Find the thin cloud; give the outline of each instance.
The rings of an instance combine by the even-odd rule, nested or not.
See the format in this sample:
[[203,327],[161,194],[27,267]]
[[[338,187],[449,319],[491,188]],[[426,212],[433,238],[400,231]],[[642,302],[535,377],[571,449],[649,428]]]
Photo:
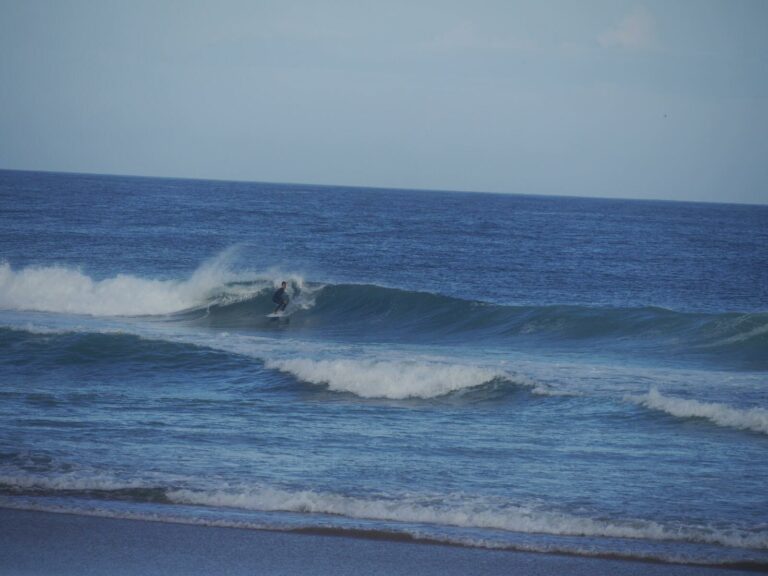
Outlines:
[[511,51],[530,51],[534,49],[533,43],[529,39],[498,36],[486,30],[481,30],[472,20],[464,20],[457,23],[452,27],[441,30],[426,40],[420,43],[420,47],[427,52],[438,54],[449,54],[475,52],[485,52],[489,53]]
[[598,37],[598,42],[605,48],[617,48],[636,50],[654,49],[658,44],[655,19],[648,9],[644,7],[637,7],[611,28]]

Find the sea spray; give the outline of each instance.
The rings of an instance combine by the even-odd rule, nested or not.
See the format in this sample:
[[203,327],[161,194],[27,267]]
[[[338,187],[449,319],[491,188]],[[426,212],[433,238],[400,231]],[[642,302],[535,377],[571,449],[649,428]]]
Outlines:
[[6,262],[0,265],[0,308],[10,309],[97,315],[103,316],[168,314],[202,304],[213,289],[221,285],[225,278],[204,265],[187,280],[163,280],[142,278],[127,274],[121,274],[101,280],[95,280],[78,269],[59,266],[38,267],[34,266],[15,271]]
[[0,262],[0,309],[37,311],[98,316],[112,316],[167,315],[198,307],[231,305],[253,297],[262,292],[269,292],[283,277],[290,281],[292,291],[302,295],[296,304],[303,309],[313,306],[313,294],[320,286],[311,289],[305,285],[302,276],[296,273],[262,272],[236,269],[233,265],[238,247],[233,247],[202,263],[187,279],[169,280],[141,277],[125,273],[102,279],[95,279],[79,269],[60,265],[44,266],[30,266],[15,271],[8,262]]

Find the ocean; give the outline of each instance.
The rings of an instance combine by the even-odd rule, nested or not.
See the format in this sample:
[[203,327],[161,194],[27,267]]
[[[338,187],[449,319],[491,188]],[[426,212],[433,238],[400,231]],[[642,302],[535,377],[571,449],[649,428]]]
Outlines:
[[[665,202],[0,171],[0,510],[14,508],[167,522],[414,540],[462,546],[723,565],[768,564],[768,206]],[[284,317],[271,320],[273,291],[286,280],[291,301]]]

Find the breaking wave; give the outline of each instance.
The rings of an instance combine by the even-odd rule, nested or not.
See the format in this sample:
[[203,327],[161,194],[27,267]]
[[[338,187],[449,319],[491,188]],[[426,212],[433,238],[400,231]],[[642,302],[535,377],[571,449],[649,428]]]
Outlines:
[[456,496],[443,497],[434,495],[400,495],[389,497],[356,497],[307,490],[293,491],[267,487],[253,489],[213,491],[177,490],[168,492],[168,498],[175,503],[255,510],[337,515],[349,518],[488,529],[525,533],[537,533],[562,536],[593,536],[639,539],[688,541],[756,549],[768,549],[768,534],[762,532],[752,533],[735,530],[719,531],[703,526],[667,525],[654,521],[640,520],[599,519],[493,500]]
[[496,370],[475,366],[434,362],[357,360],[346,359],[324,360],[301,359],[267,360],[265,367],[279,370],[309,383],[327,385],[329,390],[337,392],[348,392],[364,398],[404,399],[409,398],[432,398],[490,383],[496,380],[508,380],[510,375]]
[[713,402],[706,402],[690,399],[677,398],[663,395],[656,388],[652,388],[646,395],[628,397],[630,400],[649,409],[658,410],[679,418],[703,418],[719,426],[752,431],[768,435],[768,410],[760,408],[739,409],[724,404]]
[[76,269],[61,266],[29,267],[14,271],[8,263],[0,263],[0,309],[38,311],[99,316],[158,316],[220,330],[265,329],[272,327],[265,315],[272,310],[271,293],[281,280],[288,279],[291,301],[288,311],[292,329],[307,332],[319,331],[368,340],[431,341],[473,345],[486,342],[512,342],[525,346],[599,346],[603,349],[619,349],[634,354],[647,353],[709,359],[714,362],[732,362],[745,369],[768,369],[768,313],[684,313],[658,308],[595,308],[583,306],[515,306],[474,301],[432,293],[361,284],[325,284],[307,281],[300,275],[268,271],[234,270],[230,250],[204,263],[185,280],[148,279],[126,274],[97,280]]
[[126,274],[120,274],[110,278],[95,280],[78,269],[61,266],[32,266],[19,270],[13,270],[7,262],[0,264],[0,308],[18,310],[28,310],[63,313],[86,314],[101,316],[153,315],[168,314],[196,306],[203,302],[227,280],[232,279],[227,267],[228,255],[224,254],[219,257],[202,265],[187,280],[163,280],[142,278]]
[[107,501],[127,501],[168,505],[186,505],[256,512],[291,513],[305,516],[310,525],[332,526],[335,518],[353,520],[396,523],[405,534],[409,532],[408,525],[421,527],[414,535],[429,533],[427,526],[449,527],[498,531],[510,533],[567,537],[600,537],[662,542],[687,542],[759,550],[768,550],[768,533],[763,529],[713,526],[705,524],[599,517],[572,514],[536,505],[515,503],[495,498],[470,496],[459,494],[376,494],[357,496],[311,490],[292,490],[274,486],[228,487],[220,489],[182,488],[137,481],[126,483],[101,475],[93,477],[68,474],[60,477],[34,477],[0,476],[0,504],[12,507],[45,509],[45,505],[2,498],[2,494],[18,497],[55,497],[63,495]]
[[[185,280],[145,278],[129,274],[122,274],[102,279],[95,279],[77,268],[57,265],[49,266],[30,266],[16,271],[6,262],[0,263],[0,309],[37,311],[111,317],[118,316],[140,316],[167,315],[214,305],[224,306],[250,299],[261,293],[266,294],[279,284],[279,274],[273,271],[259,272],[236,270],[233,265],[236,257],[236,249],[232,248],[203,263]],[[285,275],[297,289],[303,288],[303,278],[294,274]]]

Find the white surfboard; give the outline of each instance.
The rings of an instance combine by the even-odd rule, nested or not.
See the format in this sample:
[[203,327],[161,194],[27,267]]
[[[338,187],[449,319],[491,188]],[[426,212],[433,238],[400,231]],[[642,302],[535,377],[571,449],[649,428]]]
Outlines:
[[281,312],[273,313],[266,315],[267,318],[272,319],[279,319],[284,318],[288,321],[289,315],[285,313],[287,312]]

